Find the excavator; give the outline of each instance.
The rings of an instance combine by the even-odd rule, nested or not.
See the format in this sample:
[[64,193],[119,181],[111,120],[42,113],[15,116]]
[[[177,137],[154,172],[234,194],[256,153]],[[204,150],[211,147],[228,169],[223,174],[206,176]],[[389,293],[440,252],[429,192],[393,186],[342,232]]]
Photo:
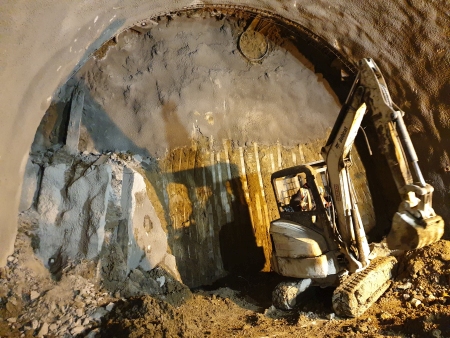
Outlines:
[[[416,249],[438,241],[444,233],[444,221],[432,208],[433,187],[425,182],[418,164],[418,158],[403,120],[404,112],[393,103],[385,81],[378,67],[372,59],[366,58],[358,61],[358,72],[350,92],[339,114],[326,144],[322,149],[322,156],[324,160],[281,170],[272,174],[271,181],[281,218],[271,222],[269,231],[273,250],[271,261],[272,269],[280,275],[294,278],[294,281],[280,283],[273,292],[273,302],[276,307],[286,310],[291,309],[296,305],[299,295],[312,285],[336,287],[332,297],[333,310],[340,317],[357,317],[364,313],[389,287],[396,274],[398,262],[393,252]],[[352,164],[352,147],[365,115],[373,122],[377,136],[378,148],[387,161],[401,199],[399,209],[392,217],[391,229],[385,239],[384,250],[374,250],[381,245],[369,245],[349,169]]]

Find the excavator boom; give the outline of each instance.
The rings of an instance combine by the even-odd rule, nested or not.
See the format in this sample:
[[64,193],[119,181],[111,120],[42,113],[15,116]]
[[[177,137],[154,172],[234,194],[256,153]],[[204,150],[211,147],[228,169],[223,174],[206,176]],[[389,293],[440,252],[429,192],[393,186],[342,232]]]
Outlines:
[[[354,244],[358,249],[358,257],[359,265],[367,266],[367,253],[368,247],[358,212],[351,197],[351,183],[346,182],[348,175],[347,169],[349,162],[348,160],[352,146],[364,114],[369,113],[378,134],[379,149],[386,158],[402,201],[397,212],[394,216],[391,230],[387,237],[387,244],[390,249],[412,250],[433,243],[442,237],[444,230],[444,223],[442,218],[435,213],[432,207],[432,197],[433,187],[425,182],[418,164],[418,158],[403,120],[403,113],[392,101],[384,79],[378,67],[372,59],[363,59],[358,63],[359,71],[347,100],[340,113],[327,143],[322,152],[328,167],[328,171],[337,213],[339,230],[345,244]],[[354,255],[347,252],[347,256],[354,261]]]
[[391,230],[387,237],[387,244],[390,249],[412,250],[433,243],[442,237],[444,230],[444,223],[441,217],[435,214],[431,204],[433,187],[425,182],[418,164],[418,159],[402,117],[403,113],[392,101],[384,79],[376,64],[370,59],[362,59],[358,64],[359,70],[351,91],[340,113],[327,143],[321,151],[326,163],[338,221],[337,227],[342,239],[341,248],[349,263],[348,270],[353,274],[342,282],[333,294],[333,307],[338,314],[346,316],[357,317],[373,304],[385,291],[390,286],[390,280],[395,273],[397,262],[394,257],[379,257],[368,264],[369,247],[358,209],[348,169],[351,164],[351,149],[364,115],[368,113],[373,121],[378,135],[379,148],[386,158],[398,190],[402,200],[398,212],[394,215]]

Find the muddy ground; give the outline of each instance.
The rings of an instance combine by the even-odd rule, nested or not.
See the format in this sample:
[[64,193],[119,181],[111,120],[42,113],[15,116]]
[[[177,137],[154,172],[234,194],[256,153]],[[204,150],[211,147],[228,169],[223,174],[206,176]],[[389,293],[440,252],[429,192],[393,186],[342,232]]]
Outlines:
[[193,298],[178,308],[159,303],[150,297],[145,297],[122,302],[102,325],[102,336],[106,337],[123,334],[131,337],[158,336],[178,336],[197,337],[201,336],[222,337],[288,337],[295,336],[338,337],[450,337],[449,285],[450,279],[450,241],[441,241],[427,248],[407,253],[401,259],[400,273],[390,289],[377,303],[358,319],[350,319],[338,318],[334,316],[331,304],[332,289],[311,289],[305,294],[299,308],[289,312],[279,311],[271,307],[270,300],[271,289],[278,280],[277,276],[269,274],[230,277],[218,283],[222,287],[209,290],[198,290],[193,293]]
[[21,216],[20,231],[16,241],[15,252],[8,260],[8,269],[2,273],[0,281],[0,337],[86,337],[301,337],[305,336],[334,337],[450,337],[450,241],[441,241],[429,247],[406,253],[400,257],[400,271],[391,288],[363,315],[357,319],[338,318],[334,315],[331,303],[332,289],[313,288],[303,293],[299,308],[288,312],[276,310],[271,304],[271,291],[282,278],[272,273],[259,273],[248,275],[230,275],[210,285],[190,291],[176,280],[156,269],[151,278],[165,286],[162,293],[129,298],[109,293],[97,279],[95,262],[81,261],[76,265],[69,262],[59,276],[50,273],[34,255],[32,249],[35,225],[32,214],[24,212]]

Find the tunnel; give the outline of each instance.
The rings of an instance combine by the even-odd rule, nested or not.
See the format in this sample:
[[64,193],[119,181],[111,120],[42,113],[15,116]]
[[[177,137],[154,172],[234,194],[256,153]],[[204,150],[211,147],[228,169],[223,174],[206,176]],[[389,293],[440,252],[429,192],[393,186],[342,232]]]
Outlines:
[[[2,177],[0,181],[2,204],[0,211],[3,226],[0,250],[0,265],[6,265],[17,234],[17,214],[32,207],[47,216],[37,221],[40,237],[33,245],[35,252],[56,279],[66,259],[92,259],[100,254],[107,258],[96,262],[98,271],[106,271],[117,258],[118,247],[124,248],[130,240],[137,249],[128,255],[126,274],[138,266],[148,269],[161,264],[181,282],[192,288],[213,283],[231,273],[270,271],[271,246],[268,232],[269,222],[278,217],[270,185],[270,174],[276,170],[321,159],[320,152],[354,78],[356,61],[363,57],[373,57],[382,70],[395,101],[406,113],[405,117],[426,181],[435,187],[433,205],[437,213],[448,220],[448,155],[447,150],[449,93],[448,14],[444,3],[403,2],[394,4],[380,1],[369,4],[311,4],[301,1],[263,1],[190,3],[134,2],[103,5],[9,2],[2,11],[5,51],[2,55],[4,87],[1,95],[4,109],[3,138],[0,154]],[[94,212],[82,221],[74,208],[54,210],[46,204],[77,204],[68,182],[74,191],[84,184],[101,190],[117,183],[124,186],[115,196],[103,203],[105,233],[83,228],[78,235],[73,233],[74,224],[96,222]],[[113,200],[142,219],[141,231],[154,234],[154,241],[137,241],[138,235],[109,209]],[[361,212],[371,231],[385,215],[368,206]],[[247,45],[238,37],[258,30],[259,45]],[[373,196],[373,185],[367,199],[388,210],[382,196]],[[82,110],[78,130],[71,127],[77,109]],[[109,177],[101,165],[114,161]],[[69,144],[73,129],[77,135],[73,152]],[[68,253],[61,254],[61,243],[70,243]],[[116,238],[123,238],[108,249],[104,244]],[[357,183],[363,188],[369,185],[364,175]],[[99,195],[94,193],[85,198],[94,204]],[[160,255],[146,255],[142,244]],[[153,211],[139,214],[141,204]],[[135,188],[146,196],[138,202]],[[379,185],[389,191],[390,180]],[[129,202],[123,202],[125,192],[131,196]],[[50,199],[39,203],[42,193]],[[60,177],[63,182],[55,183],[55,177]],[[97,177],[88,178],[91,170]],[[114,188],[107,188],[112,197]]]
[[[143,219],[136,219],[123,202],[126,191],[126,177],[134,170],[144,174],[150,204],[154,207],[153,219],[167,233],[169,250],[175,258],[181,281],[192,288],[209,284],[228,273],[270,270],[271,247],[268,230],[270,222],[278,217],[269,176],[276,170],[321,160],[320,149],[336,118],[344,92],[350,85],[352,71],[321,42],[317,42],[301,27],[250,11],[221,11],[216,8],[179,11],[176,15],[152,18],[120,33],[98,50],[74,76],[58,90],[38,129],[32,145],[25,175],[30,183],[21,198],[21,211],[36,209],[38,214],[39,252],[43,262],[60,255],[62,260],[82,255],[89,259],[108,256],[111,243],[138,240],[138,230],[120,230],[130,217],[133,224],[143,223]],[[90,181],[89,189],[99,191],[91,195],[76,184],[88,177],[97,163],[99,187]],[[360,204],[367,230],[371,230],[376,222],[370,203]],[[154,256],[160,256],[154,242],[140,247],[151,246],[147,259],[155,267]],[[111,178],[101,179],[101,161],[111,165]],[[259,45],[242,42],[248,34],[259,34]],[[107,208],[94,206],[91,199],[107,200]],[[371,194],[359,191],[359,199],[371,202]],[[369,185],[363,174],[356,182],[357,187]],[[91,242],[98,243],[102,253],[91,253]],[[128,264],[135,253],[123,248]],[[52,190],[62,187],[67,193],[57,194]],[[116,197],[102,197],[109,189]],[[146,229],[145,236],[154,237],[154,233]],[[92,220],[89,214],[101,213]],[[107,245],[106,238],[115,238]],[[137,268],[133,263],[127,270]]]

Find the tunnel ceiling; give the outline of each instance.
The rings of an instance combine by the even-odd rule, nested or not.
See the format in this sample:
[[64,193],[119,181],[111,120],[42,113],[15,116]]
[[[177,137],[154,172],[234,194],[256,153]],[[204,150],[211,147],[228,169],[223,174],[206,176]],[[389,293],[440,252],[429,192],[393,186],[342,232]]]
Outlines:
[[[325,47],[294,26],[253,12],[233,12],[225,15],[216,9],[207,11],[203,10],[179,12],[172,17],[157,17],[118,35],[109,46],[106,57],[100,60],[97,53],[74,77],[91,93],[87,100],[86,126],[91,137],[96,134],[94,142],[98,151],[146,149],[147,155],[159,157],[169,150],[182,146],[189,146],[195,135],[202,135],[219,144],[226,138],[241,146],[254,141],[266,145],[278,142],[286,146],[293,146],[325,137],[327,129],[331,128],[339,110],[339,97],[334,93],[344,93],[351,83],[350,70],[333,54],[325,52]],[[261,60],[252,61],[244,56],[238,41],[250,31],[259,34],[267,49]],[[111,121],[111,129],[99,121],[100,114],[106,114]],[[135,145],[124,139],[122,145],[115,128]],[[67,95],[70,89],[64,88],[61,95]],[[258,46],[248,46],[249,51],[255,50]],[[256,31],[251,27],[256,23]]]

